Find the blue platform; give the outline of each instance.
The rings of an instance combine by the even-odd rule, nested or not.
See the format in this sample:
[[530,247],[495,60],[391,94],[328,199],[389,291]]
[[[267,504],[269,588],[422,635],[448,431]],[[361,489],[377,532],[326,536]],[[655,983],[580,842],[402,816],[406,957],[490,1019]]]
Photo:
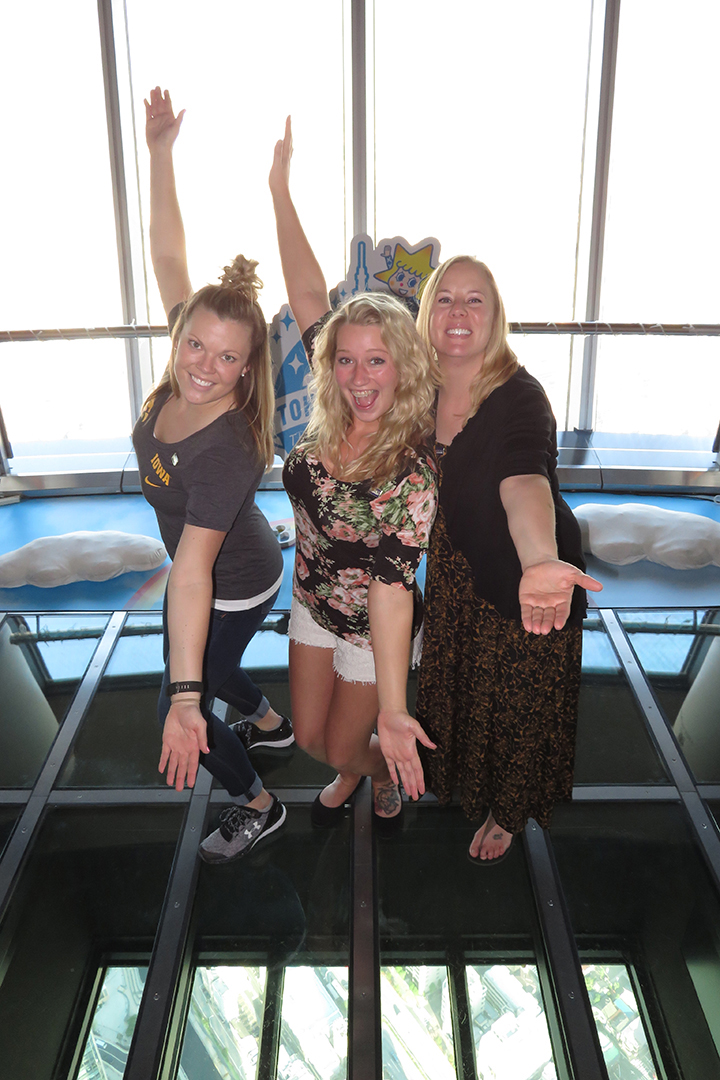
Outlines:
[[[0,554],[8,553],[39,537],[57,535],[80,530],[117,530],[160,538],[154,513],[141,495],[100,495],[26,499],[18,503],[0,504]],[[605,607],[720,606],[720,568],[713,566],[698,570],[678,571],[645,560],[623,568],[588,558],[588,572],[603,582],[604,592],[590,598],[592,603]],[[157,571],[131,572],[105,582],[78,582],[51,589],[28,586],[0,590],[0,611],[79,611],[83,610],[160,609],[170,561]],[[712,500],[685,496],[607,495],[601,493],[573,492],[564,495],[571,508],[590,502],[613,505],[634,501],[720,520],[720,506]],[[289,500],[283,491],[263,491],[258,494],[258,503],[271,524],[292,518]],[[276,607],[289,610],[294,548],[284,550],[285,576]]]

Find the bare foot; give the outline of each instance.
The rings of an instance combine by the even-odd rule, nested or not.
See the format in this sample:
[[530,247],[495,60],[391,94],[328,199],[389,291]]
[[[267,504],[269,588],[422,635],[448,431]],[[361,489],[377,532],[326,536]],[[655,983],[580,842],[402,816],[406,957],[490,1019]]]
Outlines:
[[389,780],[378,784],[373,783],[374,807],[375,812],[378,817],[389,818],[396,817],[400,812],[402,805],[402,801],[398,786]]
[[319,797],[321,803],[328,808],[336,808],[342,806],[353,793],[358,784],[360,779],[359,774],[338,774],[334,781],[323,789]]
[[491,811],[486,821],[476,833],[471,843],[469,850],[470,857],[484,861],[496,859],[505,854],[511,844],[513,835],[498,826]]

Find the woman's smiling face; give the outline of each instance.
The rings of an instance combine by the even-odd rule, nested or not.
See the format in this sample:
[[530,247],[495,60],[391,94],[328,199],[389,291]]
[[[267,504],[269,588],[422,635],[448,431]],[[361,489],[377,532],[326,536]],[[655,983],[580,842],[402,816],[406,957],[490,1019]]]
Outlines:
[[342,395],[350,407],[355,422],[378,427],[381,417],[387,413],[394,403],[398,377],[390,352],[385,345],[378,325],[345,324],[338,330],[334,363],[335,378]]
[[469,261],[462,261],[452,265],[444,275],[435,296],[430,314],[429,327],[430,340],[441,362],[453,359],[473,361],[482,365],[493,328],[496,307],[492,290],[486,274],[479,266]]
[[227,399],[227,408],[233,404],[236,385],[247,367],[251,347],[252,331],[248,324],[227,320],[223,320],[203,307],[196,307],[182,330],[174,361],[174,370],[182,399],[193,405],[219,405]]

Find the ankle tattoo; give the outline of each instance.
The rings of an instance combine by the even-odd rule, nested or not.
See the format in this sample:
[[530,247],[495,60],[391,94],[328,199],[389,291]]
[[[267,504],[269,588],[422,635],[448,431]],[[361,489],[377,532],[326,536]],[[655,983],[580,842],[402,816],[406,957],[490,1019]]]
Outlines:
[[389,784],[382,787],[376,788],[374,793],[375,805],[377,810],[388,816],[399,808],[401,801],[399,790],[393,784]]

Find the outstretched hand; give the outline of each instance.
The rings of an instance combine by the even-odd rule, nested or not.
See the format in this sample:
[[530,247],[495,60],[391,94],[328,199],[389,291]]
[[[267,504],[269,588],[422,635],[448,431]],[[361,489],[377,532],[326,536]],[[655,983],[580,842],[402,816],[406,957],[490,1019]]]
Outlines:
[[177,791],[183,790],[186,780],[189,787],[194,786],[198,768],[200,753],[209,753],[207,742],[207,726],[197,702],[191,701],[173,703],[169,711],[164,724],[162,740],[162,750],[158,771],[162,773],[167,766],[166,781],[169,787],[174,785]]
[[417,740],[430,749],[435,749],[436,745],[428,737],[419,723],[406,712],[381,710],[378,716],[377,729],[382,752],[394,783],[401,781],[406,793],[415,800],[424,793],[425,789],[423,772],[417,749]]
[[269,185],[272,193],[275,194],[289,188],[290,165],[293,149],[291,123],[291,118],[289,115],[286,120],[284,137],[276,143],[274,151],[273,161],[269,176]]
[[559,630],[565,625],[570,612],[573,590],[576,585],[594,592],[600,592],[603,587],[599,581],[587,575],[571,564],[558,560],[548,560],[529,567],[524,571],[519,588],[519,595],[522,623],[527,632],[547,635],[553,628]]
[[179,132],[185,110],[181,110],[177,117],[174,114],[169,91],[162,92],[159,86],[150,91],[150,102],[145,98],[146,120],[146,141],[150,151],[172,146]]

